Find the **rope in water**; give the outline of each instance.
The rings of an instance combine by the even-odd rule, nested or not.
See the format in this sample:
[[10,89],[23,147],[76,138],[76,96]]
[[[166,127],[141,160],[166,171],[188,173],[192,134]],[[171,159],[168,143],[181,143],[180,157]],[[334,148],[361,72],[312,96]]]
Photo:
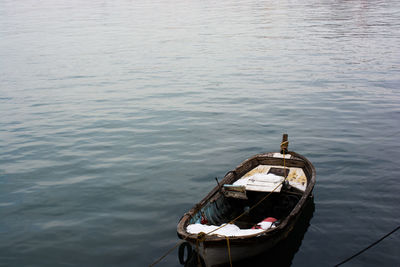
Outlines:
[[185,241],[180,241],[178,242],[163,255],[158,259],[156,261],[149,265],[149,267],[151,267],[157,264],[169,254],[178,247],[178,245],[182,244]]
[[360,251],[348,258],[344,260],[338,264],[334,265],[334,267],[336,267],[342,265],[347,262],[351,260],[364,252],[370,248],[374,246],[389,236],[395,232],[400,229],[400,226],[398,226],[390,232],[388,233],[384,236],[370,245]]
[[[244,212],[229,222],[207,233],[202,233],[204,232],[199,233],[196,242],[196,247],[198,250],[199,246],[199,243],[204,241],[206,239],[206,235],[208,235],[224,227],[229,224],[233,224],[236,221],[255,208],[271,195],[271,194],[285,182],[287,177],[285,169],[286,169],[285,155],[285,151],[283,149],[283,157],[284,177],[285,177],[283,181],[278,184],[272,191],[260,200],[248,210]],[[157,264],[175,249],[179,245],[185,241],[180,241],[170,249],[163,255],[153,263],[148,266],[151,267]],[[232,267],[231,254],[230,250],[230,246],[228,237],[227,236],[227,241],[229,257],[230,262],[231,266]],[[283,143],[287,143],[287,141],[280,144],[282,145]]]

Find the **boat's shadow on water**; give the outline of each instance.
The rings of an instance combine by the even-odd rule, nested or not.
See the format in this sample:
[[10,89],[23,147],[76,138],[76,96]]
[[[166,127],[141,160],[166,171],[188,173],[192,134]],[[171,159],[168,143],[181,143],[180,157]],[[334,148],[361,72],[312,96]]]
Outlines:
[[[233,263],[233,267],[264,266],[291,266],[295,254],[296,254],[300,247],[305,234],[308,228],[315,209],[315,205],[312,197],[307,203],[294,228],[287,238],[279,243],[271,249],[255,257],[249,258]],[[199,257],[195,251],[193,251],[189,259],[183,265],[186,267],[198,267],[198,261]],[[229,263],[223,265],[219,265],[220,267],[229,266]],[[202,266],[206,266],[201,258]]]

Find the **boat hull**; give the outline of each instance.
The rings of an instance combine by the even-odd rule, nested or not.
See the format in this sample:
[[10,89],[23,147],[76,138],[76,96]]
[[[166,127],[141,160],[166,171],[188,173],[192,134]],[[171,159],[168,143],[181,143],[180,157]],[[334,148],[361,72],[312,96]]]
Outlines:
[[315,182],[315,169],[311,163],[305,157],[293,152],[289,152],[292,158],[286,160],[274,157],[275,153],[269,153],[256,155],[240,164],[236,169],[227,173],[220,184],[231,184],[259,165],[276,165],[288,168],[302,168],[307,177],[307,186],[295,206],[291,210],[289,214],[283,218],[278,226],[260,233],[249,236],[229,237],[229,249],[226,237],[214,235],[206,235],[204,239],[196,234],[191,234],[186,231],[186,226],[191,223],[195,223],[198,217],[204,213],[207,218],[215,218],[211,216],[216,213],[217,209],[224,209],[225,205],[221,204],[224,198],[219,185],[212,190],[206,197],[192,208],[189,212],[184,214],[179,223],[177,229],[178,236],[192,244],[193,247],[203,259],[207,267],[222,265],[230,262],[229,255],[230,253],[232,262],[255,256],[266,252],[283,240],[291,233],[297,221],[304,209],[306,203],[312,196],[312,192]]
[[[242,244],[230,245],[230,253],[232,261],[233,262],[239,261],[247,258],[256,256],[268,250],[276,245],[280,241],[276,239],[267,242],[261,243],[248,244],[244,245]],[[223,246],[218,246],[204,247],[204,243],[201,243],[197,252],[203,259],[207,267],[211,267],[220,265],[228,263],[230,261],[229,257],[229,253],[227,245]],[[191,244],[194,246],[196,244]]]
[[297,217],[292,219],[286,228],[274,232],[267,236],[262,236],[244,239],[245,240],[230,240],[229,244],[229,252],[228,248],[227,241],[215,243],[209,242],[199,242],[197,247],[195,243],[190,243],[196,251],[202,258],[207,267],[214,267],[228,263],[230,262],[229,253],[230,252],[232,262],[238,261],[256,256],[266,252],[277,245],[281,241],[286,239],[287,237],[292,231],[298,219],[301,215],[303,211],[300,211]]

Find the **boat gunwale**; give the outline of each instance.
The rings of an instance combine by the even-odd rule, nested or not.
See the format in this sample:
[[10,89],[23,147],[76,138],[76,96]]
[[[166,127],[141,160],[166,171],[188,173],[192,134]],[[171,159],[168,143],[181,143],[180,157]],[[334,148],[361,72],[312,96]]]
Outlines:
[[[262,241],[273,236],[278,235],[286,230],[290,232],[296,219],[301,212],[308,198],[310,197],[316,181],[316,173],[315,168],[311,162],[305,157],[295,152],[291,151],[286,154],[292,155],[292,159],[285,159],[286,167],[301,167],[305,172],[307,179],[307,186],[299,201],[289,214],[277,227],[263,231],[262,232],[250,235],[233,237],[229,237],[230,241],[233,245],[239,242],[241,243],[246,242]],[[282,167],[283,158],[279,158],[273,157],[273,152],[257,154],[245,160],[232,171],[227,172],[223,179],[220,181],[220,185],[226,184],[230,184],[239,179],[249,171],[259,165],[263,165],[262,161],[268,161],[268,164],[279,163]],[[191,234],[186,231],[186,228],[189,223],[189,220],[203,207],[209,202],[212,202],[221,196],[220,189],[218,185],[217,185],[198,203],[182,216],[177,227],[177,233],[180,238],[190,242],[196,242],[199,234]],[[210,235],[211,236],[206,236],[204,242],[209,242],[215,245],[219,242],[223,242],[226,243],[226,236]]]

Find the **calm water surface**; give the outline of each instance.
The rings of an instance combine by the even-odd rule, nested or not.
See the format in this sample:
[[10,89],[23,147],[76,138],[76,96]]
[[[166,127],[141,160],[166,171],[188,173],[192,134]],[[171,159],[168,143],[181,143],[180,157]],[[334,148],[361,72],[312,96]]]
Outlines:
[[[215,185],[214,177],[221,177],[245,159],[257,153],[277,150],[283,131],[289,134],[291,149],[308,157],[316,167],[315,207],[297,240],[298,246],[291,252],[280,251],[281,259],[270,265],[268,256],[251,260],[251,266],[332,266],[378,239],[400,224],[400,175],[400,2],[395,0],[347,1],[331,0],[255,1],[251,0],[231,1],[162,0],[140,1],[64,1],[2,0],[0,7],[0,266],[148,266],[177,242],[176,225],[180,217]],[[400,232],[394,234],[353,261],[347,266],[400,266]],[[158,266],[180,266],[176,250]]]

